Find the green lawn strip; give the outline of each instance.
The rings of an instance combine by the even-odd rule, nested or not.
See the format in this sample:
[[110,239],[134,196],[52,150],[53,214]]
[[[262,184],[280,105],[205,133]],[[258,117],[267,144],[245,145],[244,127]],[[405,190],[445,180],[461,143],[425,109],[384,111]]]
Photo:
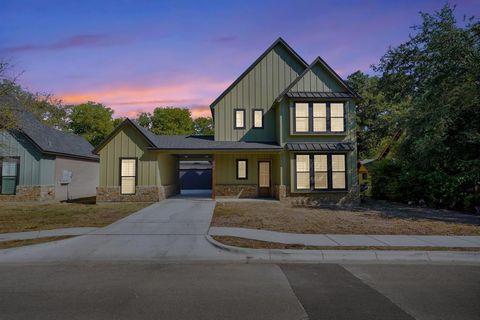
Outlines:
[[46,237],[31,239],[18,240],[2,241],[0,243],[0,249],[6,249],[15,247],[26,246],[36,244],[67,239],[72,237],[74,236],[55,236],[51,237]]
[[20,232],[75,227],[102,227],[112,223],[145,207],[151,203],[119,203],[97,204],[61,203],[55,203],[53,204],[3,204],[0,207],[0,233]]
[[286,249],[309,250],[396,250],[419,251],[480,251],[480,247],[444,247],[408,246],[307,246],[300,244],[286,244],[248,239],[239,237],[223,236],[211,236],[217,241],[226,245],[245,248],[258,249]]

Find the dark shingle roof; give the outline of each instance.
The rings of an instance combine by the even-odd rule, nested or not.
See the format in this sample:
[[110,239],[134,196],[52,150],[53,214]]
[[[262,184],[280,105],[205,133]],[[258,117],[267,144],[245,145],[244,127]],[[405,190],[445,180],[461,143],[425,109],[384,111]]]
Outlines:
[[43,125],[33,114],[26,112],[19,112],[19,127],[17,131],[23,134],[39,148],[41,152],[46,153],[70,157],[85,158],[98,161],[99,157],[93,154],[93,146],[81,136],[57,130]]
[[349,143],[287,143],[287,149],[290,151],[330,151],[328,152],[337,151],[350,151],[354,150],[353,144]]
[[356,97],[352,94],[347,92],[290,92],[286,94],[289,98],[307,98],[305,99],[312,98],[352,98]]
[[270,142],[254,142],[232,141],[215,141],[213,136],[176,135],[157,135],[151,132],[147,129],[141,126],[135,120],[126,119],[123,123],[118,126],[103,142],[99,144],[94,151],[96,154],[125,124],[131,124],[142,134],[149,144],[150,149],[169,150],[282,150],[283,148],[278,144]]

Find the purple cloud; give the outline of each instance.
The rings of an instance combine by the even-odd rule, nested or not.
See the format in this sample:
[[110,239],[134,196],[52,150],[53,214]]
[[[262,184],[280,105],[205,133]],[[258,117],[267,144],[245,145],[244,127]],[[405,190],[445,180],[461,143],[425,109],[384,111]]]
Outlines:
[[4,48],[0,48],[0,50],[6,53],[10,53],[29,52],[35,51],[58,50],[74,48],[93,47],[101,47],[115,45],[121,43],[120,39],[116,39],[109,36],[105,34],[81,34],[62,39],[52,43],[48,44],[28,44]]

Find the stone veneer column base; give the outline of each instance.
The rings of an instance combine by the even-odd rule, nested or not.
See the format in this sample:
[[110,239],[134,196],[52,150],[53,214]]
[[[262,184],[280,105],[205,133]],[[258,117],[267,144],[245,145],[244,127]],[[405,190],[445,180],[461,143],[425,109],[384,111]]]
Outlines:
[[156,202],[162,200],[178,193],[178,185],[168,185],[164,186],[136,186],[136,194],[128,194],[128,195],[120,193],[120,186],[104,187],[97,187],[97,192],[96,201],[99,202]]
[[12,202],[43,201],[50,201],[55,200],[55,186],[45,186],[16,186],[16,195],[0,195],[0,202]]
[[258,185],[245,185],[247,184],[241,185],[220,185],[218,184],[214,186],[215,192],[215,197],[225,197],[248,198],[254,198],[258,197]]
[[290,192],[290,186],[285,186],[285,197],[278,198],[283,202],[291,204],[293,206],[305,206],[312,207],[324,205],[338,205],[345,206],[358,205],[360,202],[359,192],[357,187],[353,187],[348,191],[335,191],[312,193],[294,193]]

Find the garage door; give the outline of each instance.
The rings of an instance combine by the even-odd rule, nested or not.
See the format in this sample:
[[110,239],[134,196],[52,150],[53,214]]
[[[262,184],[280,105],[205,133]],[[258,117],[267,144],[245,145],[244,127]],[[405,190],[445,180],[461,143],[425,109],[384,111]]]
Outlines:
[[192,189],[212,189],[212,169],[180,169],[181,189],[185,190]]

